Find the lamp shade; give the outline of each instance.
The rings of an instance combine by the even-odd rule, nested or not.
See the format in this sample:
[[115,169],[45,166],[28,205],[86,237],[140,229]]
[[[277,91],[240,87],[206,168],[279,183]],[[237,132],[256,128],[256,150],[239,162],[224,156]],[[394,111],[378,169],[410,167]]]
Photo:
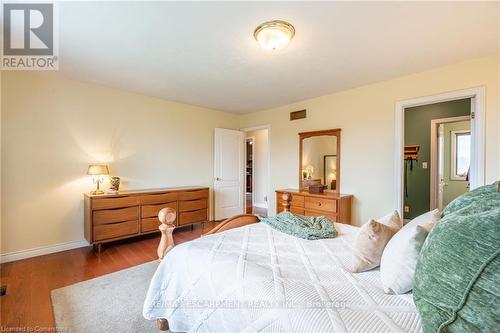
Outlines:
[[89,165],[88,167],[87,174],[90,175],[105,175],[109,174],[108,166],[106,165]]

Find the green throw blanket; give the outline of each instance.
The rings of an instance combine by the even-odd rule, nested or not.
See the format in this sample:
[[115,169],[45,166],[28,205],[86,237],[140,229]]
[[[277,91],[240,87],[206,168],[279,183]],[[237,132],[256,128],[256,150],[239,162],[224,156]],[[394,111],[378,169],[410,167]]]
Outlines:
[[332,222],[324,216],[314,217],[308,217],[287,212],[282,212],[275,216],[271,217],[258,217],[260,221],[267,224],[273,228],[284,233],[305,239],[312,240],[328,238],[333,238],[337,236],[337,233]]

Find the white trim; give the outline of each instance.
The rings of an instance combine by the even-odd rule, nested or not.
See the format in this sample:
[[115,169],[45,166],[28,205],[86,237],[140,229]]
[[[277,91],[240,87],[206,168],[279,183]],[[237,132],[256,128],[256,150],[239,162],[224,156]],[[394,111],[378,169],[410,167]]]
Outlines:
[[475,96],[471,100],[471,111],[474,115],[474,116],[471,122],[471,147],[472,151],[471,156],[471,173],[469,179],[470,185],[470,189],[474,189],[485,184],[485,108],[485,87],[476,88]]
[[437,146],[438,132],[438,128],[440,124],[471,120],[471,116],[457,116],[459,117],[454,117],[435,119],[431,119],[431,127],[430,150],[430,210],[438,208],[439,187],[438,186],[439,182],[438,167],[438,151]]
[[395,174],[395,195],[396,209],[402,212],[404,203],[403,196],[404,184],[403,173],[404,163],[403,159],[404,141],[404,111],[406,108],[449,101],[462,99],[471,98],[471,111],[474,116],[471,122],[472,148],[471,163],[470,186],[471,189],[484,185],[485,167],[485,87],[481,86],[462,90],[415,98],[396,102],[395,107],[395,152],[394,156]]
[[[438,182],[435,189],[436,191],[435,196],[437,196],[437,207],[439,211],[443,211],[443,204],[444,178],[445,169],[444,165],[445,157],[445,149],[444,124],[438,124],[438,144],[437,148],[438,152],[438,165],[437,170],[438,168],[437,177],[439,178],[434,178]],[[431,206],[430,209],[434,209]]]
[[[271,159],[272,161],[271,154],[271,125],[267,124],[269,125],[260,125],[251,127],[241,128],[240,131],[247,132],[258,130],[267,129],[268,133],[268,167],[267,165],[268,171],[268,177],[269,175],[267,194],[267,208],[269,208],[269,201],[270,203],[272,185],[271,181],[272,177],[271,172]],[[269,215],[269,210],[268,213]]]
[[83,247],[90,246],[90,244],[85,240],[78,240],[59,244],[46,246],[24,250],[1,254],[0,259],[0,263],[4,263],[24,259],[44,255],[58,252],[70,250]]

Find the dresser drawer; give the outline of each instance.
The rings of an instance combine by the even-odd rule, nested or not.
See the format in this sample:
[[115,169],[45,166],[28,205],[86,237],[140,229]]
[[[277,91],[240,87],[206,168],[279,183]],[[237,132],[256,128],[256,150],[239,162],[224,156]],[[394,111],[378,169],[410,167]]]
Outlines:
[[131,196],[130,197],[126,197],[106,198],[99,199],[93,198],[92,201],[92,210],[110,209],[127,207],[139,205],[139,198]]
[[84,194],[84,235],[86,240],[93,245],[115,240],[129,238],[142,234],[156,232],[161,223],[158,219],[158,214],[161,209],[169,207],[176,210],[177,215],[174,225],[179,226],[182,213],[182,221],[184,225],[189,225],[204,222],[208,220],[209,192],[208,187],[198,187],[151,189],[153,190],[124,191],[116,194],[93,195],[88,193]]
[[313,197],[306,197],[305,200],[305,208],[307,209],[320,210],[329,212],[329,213],[338,211],[337,210],[337,204],[336,200],[332,199],[321,198]]
[[197,199],[199,200],[184,201],[180,201],[179,204],[179,212],[196,211],[194,210],[206,209],[208,206],[208,200],[206,199]]
[[100,225],[113,223],[127,221],[136,220],[137,222],[138,217],[139,207],[137,206],[135,207],[131,207],[119,209],[102,210],[98,210],[93,212],[93,225]]
[[190,191],[185,191],[179,192],[179,194],[178,198],[180,201],[185,200],[193,200],[205,198],[208,198],[208,189],[204,189],[200,190]]
[[160,210],[167,207],[171,208],[176,209],[176,202],[170,202],[172,203],[168,203],[153,205],[147,205],[141,206],[141,216],[142,218],[149,217],[157,217]]
[[160,224],[160,222],[158,218],[156,217],[151,217],[149,218],[145,218],[141,219],[141,231],[142,233],[154,231],[158,231],[159,230],[158,228]]
[[141,199],[141,204],[146,205],[150,205],[166,203],[173,202],[177,200],[178,194],[177,192],[170,192],[172,193],[151,194],[141,196],[140,201]]
[[293,195],[292,193],[292,198],[290,204],[291,202],[291,206],[300,207],[304,207],[305,200],[304,196],[298,195]]
[[94,241],[98,241],[115,238],[137,234],[138,234],[138,220],[132,221],[127,221],[119,223],[107,224],[94,226],[93,231],[93,237]]
[[330,221],[335,222],[337,221],[337,216],[336,214],[332,214],[324,211],[310,210],[305,209],[305,216],[323,216],[329,219]]
[[294,214],[305,215],[305,212],[303,208],[290,207],[290,212]]
[[193,223],[198,222],[202,222],[207,220],[207,209],[203,209],[199,210],[190,212],[183,212],[179,213],[179,225],[184,225]]

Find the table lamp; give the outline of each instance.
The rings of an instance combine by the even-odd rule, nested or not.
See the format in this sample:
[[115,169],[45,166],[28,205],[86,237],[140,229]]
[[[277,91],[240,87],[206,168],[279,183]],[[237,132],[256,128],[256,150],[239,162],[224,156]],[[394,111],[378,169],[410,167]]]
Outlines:
[[308,174],[307,179],[312,179],[314,171],[314,167],[311,165],[307,165],[306,168],[305,168]]
[[97,186],[95,191],[90,192],[90,194],[95,195],[104,194],[104,191],[100,190],[100,185],[104,180],[104,175],[108,175],[109,173],[108,166],[106,165],[97,165],[93,164],[95,165],[90,165],[88,166],[87,175],[91,175],[93,180],[93,181]]

